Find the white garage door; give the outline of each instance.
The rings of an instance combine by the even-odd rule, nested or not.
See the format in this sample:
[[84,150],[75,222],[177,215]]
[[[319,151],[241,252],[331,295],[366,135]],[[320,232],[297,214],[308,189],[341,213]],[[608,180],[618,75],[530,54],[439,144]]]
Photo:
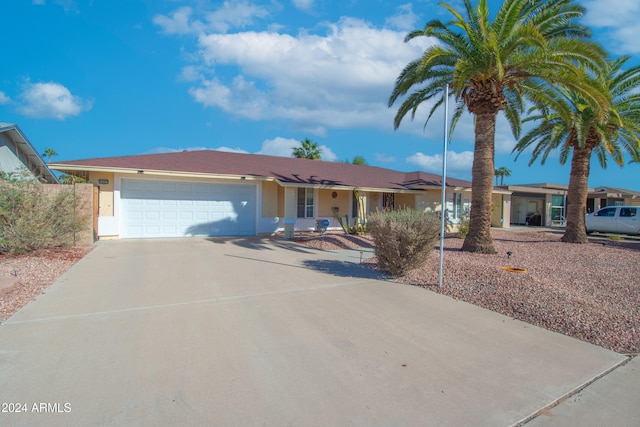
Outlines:
[[122,215],[122,224],[121,237],[128,238],[153,237],[214,236],[238,236],[255,234],[256,197],[254,185],[238,184],[218,184],[194,182],[168,181],[137,179],[123,179],[121,187]]

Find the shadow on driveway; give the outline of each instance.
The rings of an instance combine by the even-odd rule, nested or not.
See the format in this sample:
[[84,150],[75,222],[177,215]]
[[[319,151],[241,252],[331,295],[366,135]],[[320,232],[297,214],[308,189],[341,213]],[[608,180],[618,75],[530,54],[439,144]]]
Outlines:
[[304,267],[324,273],[342,277],[354,277],[358,278],[384,280],[386,278],[383,274],[360,265],[350,262],[335,260],[305,260],[303,263]]
[[319,272],[341,277],[345,277],[367,279],[385,280],[387,277],[380,273],[360,265],[350,262],[338,260],[326,260],[328,259],[313,260],[309,259],[301,261],[301,264],[279,262],[266,259],[242,256],[230,254],[225,254],[225,256],[235,258],[258,262],[295,268],[314,270]]
[[302,245],[290,241],[267,237],[255,236],[248,236],[243,238],[233,237],[209,237],[204,239],[207,241],[216,244],[232,244],[244,248],[254,250],[274,250],[274,246],[280,248],[301,253],[314,254],[312,250],[307,249]]

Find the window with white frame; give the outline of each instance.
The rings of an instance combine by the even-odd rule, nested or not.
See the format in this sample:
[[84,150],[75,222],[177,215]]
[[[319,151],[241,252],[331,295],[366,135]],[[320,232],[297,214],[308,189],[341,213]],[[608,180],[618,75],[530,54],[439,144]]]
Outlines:
[[297,207],[297,218],[314,218],[314,188],[298,188]]
[[462,194],[460,193],[453,193],[453,210],[452,215],[453,219],[458,219],[462,217]]

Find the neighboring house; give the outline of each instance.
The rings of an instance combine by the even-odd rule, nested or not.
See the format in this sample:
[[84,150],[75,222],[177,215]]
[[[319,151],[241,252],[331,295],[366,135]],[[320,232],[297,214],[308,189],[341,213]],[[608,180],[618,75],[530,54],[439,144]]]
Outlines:
[[7,174],[15,174],[20,173],[26,170],[42,182],[49,183],[58,183],[57,178],[47,166],[43,159],[16,124],[0,123],[0,172]]
[[630,190],[607,187],[597,187],[589,190],[587,204],[587,212],[590,213],[608,206],[640,206],[640,192]]
[[568,186],[546,183],[540,183],[538,184],[530,184],[510,185],[497,187],[511,192],[511,206],[510,219],[512,225],[558,226],[565,225],[567,201]]
[[[439,212],[441,203],[441,178],[437,175],[421,172],[408,173],[375,167],[314,160],[204,150],[170,153],[78,160],[52,163],[50,167],[59,171],[84,178],[99,188],[98,234],[102,237],[137,238],[141,237],[202,236],[236,236],[262,234],[284,231],[286,237],[292,237],[294,230],[316,230],[317,221],[328,220],[330,229],[341,228],[333,213],[352,218],[357,214],[355,189],[367,213],[385,209],[411,208]],[[447,178],[447,214],[455,223],[470,205],[471,182]],[[498,190],[494,196],[501,206],[495,220],[497,226],[510,224],[508,218],[500,222],[506,201],[508,207],[509,191]]]
[[[511,225],[560,226],[565,225],[568,191],[568,186],[548,183],[540,183],[536,184],[528,184],[512,185],[497,187],[511,192]],[[586,210],[588,214],[606,206],[631,205],[640,206],[640,192],[622,189],[606,187],[589,188]]]

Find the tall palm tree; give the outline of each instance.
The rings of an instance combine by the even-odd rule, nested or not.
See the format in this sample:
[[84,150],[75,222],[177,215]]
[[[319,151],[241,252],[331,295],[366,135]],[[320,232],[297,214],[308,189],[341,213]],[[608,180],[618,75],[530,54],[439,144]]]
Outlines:
[[47,158],[47,163],[51,163],[50,162],[51,157],[56,156],[58,156],[58,154],[54,149],[50,148],[46,148],[43,153],[42,156]]
[[[472,199],[469,228],[462,249],[470,252],[495,253],[490,233],[493,183],[495,126],[498,112],[503,110],[515,137],[519,137],[521,123],[520,119],[525,99],[540,97],[545,93],[541,90],[546,84],[561,84],[582,92],[584,97],[596,104],[605,102],[598,92],[581,86],[583,72],[574,64],[584,64],[590,68],[602,63],[604,54],[599,46],[586,40],[590,34],[587,28],[576,22],[584,14],[584,8],[567,0],[505,0],[492,22],[486,0],[480,0],[474,9],[469,0],[463,0],[466,14],[463,16],[446,3],[440,3],[452,16],[452,20],[445,24],[438,20],[429,21],[423,29],[410,32],[405,38],[406,42],[421,37],[434,37],[438,42],[427,48],[420,58],[408,64],[398,77],[389,102],[390,107],[400,98],[404,99],[395,116],[394,125],[396,130],[409,111],[413,120],[419,107],[428,101],[434,101],[426,120],[444,103],[445,86],[449,85],[456,100],[455,112],[452,117],[451,132],[464,111],[472,113],[475,119],[475,141],[472,174]],[[405,97],[410,90],[414,91]]]
[[511,175],[511,170],[503,166],[497,169],[495,169],[494,174],[496,178],[496,185],[498,185],[498,176],[500,179],[500,185],[502,186],[504,182],[504,177],[510,177]]
[[300,143],[300,147],[293,147],[293,157],[300,158],[310,159],[315,160],[320,160],[322,150],[317,143],[311,141],[307,138]]
[[562,241],[574,243],[584,243],[588,241],[585,226],[586,205],[588,194],[588,179],[592,154],[596,155],[602,168],[606,168],[609,155],[620,167],[624,165],[624,151],[628,152],[632,162],[640,162],[640,70],[640,66],[622,69],[629,57],[621,57],[606,64],[604,68],[588,82],[595,87],[598,87],[611,98],[607,113],[601,118],[583,97],[573,91],[559,88],[555,91],[553,104],[538,105],[536,112],[524,120],[537,122],[537,126],[530,131],[519,141],[514,150],[518,152],[517,157],[533,145],[532,155],[529,166],[540,156],[543,165],[551,152],[560,149],[560,163],[565,164],[571,154],[571,167],[568,193],[567,222]]

